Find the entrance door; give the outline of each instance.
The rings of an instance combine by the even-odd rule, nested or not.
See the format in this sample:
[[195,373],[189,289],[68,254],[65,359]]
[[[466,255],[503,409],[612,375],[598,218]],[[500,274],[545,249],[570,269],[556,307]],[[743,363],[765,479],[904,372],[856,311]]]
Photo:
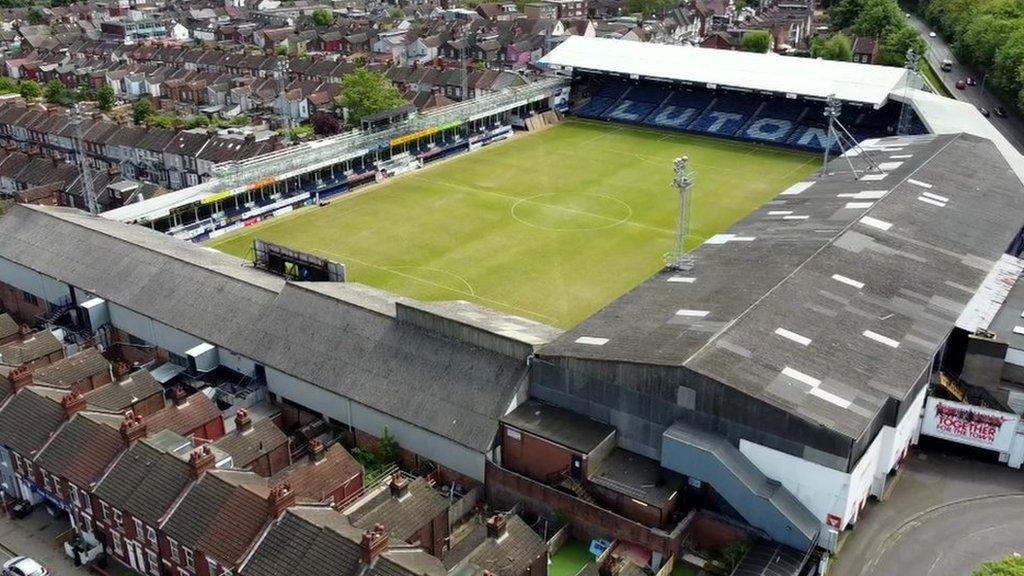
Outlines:
[[580,482],[583,478],[582,463],[582,456],[573,453],[572,457],[570,471],[571,478]]

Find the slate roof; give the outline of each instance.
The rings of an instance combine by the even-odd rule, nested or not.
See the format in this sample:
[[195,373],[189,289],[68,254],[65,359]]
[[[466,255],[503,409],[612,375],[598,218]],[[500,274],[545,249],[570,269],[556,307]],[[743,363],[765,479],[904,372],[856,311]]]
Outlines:
[[697,265],[692,273],[660,272],[539,351],[539,356],[554,361],[560,358],[682,367],[854,440],[879,423],[878,414],[890,400],[905,402],[977,288],[1020,230],[1024,199],[1021,184],[990,140],[961,135],[886,138],[864,145],[884,165],[884,173],[853,180],[843,158],[830,165],[836,176],[793,186],[731,228],[727,233],[714,236],[693,252]]
[[[483,532],[484,538],[465,558],[460,560],[455,570],[461,575],[472,574],[482,574],[487,571],[498,576],[521,576],[539,558],[546,555],[548,550],[546,542],[537,534],[517,515],[506,515],[506,534],[498,540],[486,536],[487,528],[479,523],[474,529],[477,533]],[[471,568],[471,571],[458,568]]]
[[57,388],[70,388],[73,384],[110,370],[109,363],[96,348],[88,348],[73,355],[34,370],[32,375],[34,382]]
[[17,322],[7,313],[0,313],[0,340],[18,334],[19,326]]
[[415,535],[421,528],[448,509],[448,501],[423,478],[415,478],[408,483],[408,496],[400,500],[393,497],[389,485],[385,484],[383,489],[367,501],[347,514],[355,527],[369,529],[378,524],[384,525],[392,541],[404,541]]
[[214,445],[230,455],[236,468],[247,468],[257,459],[271,452],[282,445],[288,443],[288,438],[272,420],[265,419],[252,421],[252,428],[244,433],[237,429],[217,440]]
[[234,564],[240,562],[269,519],[270,508],[266,496],[256,492],[254,487],[262,484],[265,480],[252,472],[215,470],[207,473],[192,486],[161,527],[166,534],[184,546],[201,550],[221,562]]
[[63,346],[62,342],[58,339],[48,330],[41,330],[34,333],[27,339],[23,341],[16,341],[0,346],[0,363],[15,366],[28,363],[62,350]]
[[79,412],[53,438],[37,458],[37,463],[48,472],[65,478],[77,486],[86,489],[91,487],[120,453],[125,450],[126,446],[118,428],[123,420],[123,416],[91,412]]
[[244,266],[239,259],[179,241],[140,226],[132,226],[62,208],[15,205],[0,222],[0,257],[77,286],[88,286],[92,293],[208,342],[213,343],[278,370],[479,451],[490,449],[499,420],[525,382],[528,369],[522,360],[502,356],[396,321],[393,309],[381,314],[345,302],[346,294],[375,290],[357,285],[317,283],[285,283],[282,279]]
[[341,444],[335,444],[326,450],[323,459],[318,463],[314,463],[308,458],[279,473],[270,479],[269,485],[287,484],[294,491],[298,502],[320,503],[327,501],[329,493],[337,489],[353,478],[363,473],[362,467]]
[[[239,571],[242,576],[300,576],[310,574],[331,574],[342,576],[445,576],[445,571],[440,561],[417,548],[392,548],[386,551],[370,567],[362,563],[360,543],[363,531],[352,526],[345,516],[328,507],[299,506],[291,508],[278,520],[271,524],[251,556]],[[392,537],[389,541],[393,547],[396,542]]]
[[173,504],[193,480],[188,462],[173,454],[159,450],[144,440],[135,443],[126,451],[95,488],[94,493],[109,505],[127,512],[152,526],[158,525]]
[[607,424],[601,423],[565,409],[543,403],[532,399],[524,402],[511,412],[502,418],[503,423],[534,435],[559,444],[583,454],[589,453],[608,437],[615,434],[615,428]]
[[203,393],[199,392],[188,397],[187,402],[179,407],[172,404],[145,418],[145,422],[151,431],[156,430],[169,430],[186,437],[195,429],[211,421],[222,417],[219,409],[215,403]]
[[[148,370],[137,370],[122,381],[110,383],[84,394],[87,403],[93,407],[120,413],[129,409],[140,400],[163,393],[163,386],[157,382]],[[152,424],[156,428],[181,428],[184,424],[178,425],[174,419],[169,419],[157,420]]]
[[59,401],[38,392],[36,388],[30,386],[9,398],[8,402],[0,410],[0,444],[7,446],[25,457],[34,457],[36,452],[42,448],[50,437],[65,422],[63,409]]

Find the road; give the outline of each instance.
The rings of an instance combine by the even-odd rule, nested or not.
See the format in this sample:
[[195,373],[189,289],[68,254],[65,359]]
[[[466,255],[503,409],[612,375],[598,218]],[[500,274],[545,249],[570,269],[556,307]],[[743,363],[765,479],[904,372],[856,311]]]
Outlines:
[[871,504],[844,543],[830,576],[871,576],[904,574],[908,576],[967,576],[981,563],[1024,550],[1024,473],[994,462],[978,460],[976,454],[965,452],[940,442],[925,440],[925,449],[912,453],[904,465],[894,489],[885,502]]
[[[1007,109],[1009,116],[1005,118],[998,118],[994,114],[988,119],[1020,152],[1024,152],[1024,122],[1013,112],[1012,107],[1006,105],[982,85],[984,76],[974,69],[958,61],[951,49],[941,37],[929,37],[931,30],[917,15],[911,15],[907,22],[920,32],[928,45],[926,59],[955,98],[991,110],[1001,106]],[[969,76],[974,77],[979,85],[960,90],[955,89],[955,81],[964,79]],[[953,63],[952,71],[947,72],[941,71],[941,64],[946,59]]]

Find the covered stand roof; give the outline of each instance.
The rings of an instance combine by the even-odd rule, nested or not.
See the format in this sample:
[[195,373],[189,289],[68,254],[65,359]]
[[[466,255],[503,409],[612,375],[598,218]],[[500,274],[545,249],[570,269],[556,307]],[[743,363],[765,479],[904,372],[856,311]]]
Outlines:
[[684,46],[637,42],[595,37],[572,36],[552,50],[539,62],[552,67],[594,71],[652,79],[669,80],[728,88],[797,95],[802,97],[824,99],[832,94],[839,100],[879,107],[885,103],[893,90],[903,85],[907,76],[906,69],[854,63]]

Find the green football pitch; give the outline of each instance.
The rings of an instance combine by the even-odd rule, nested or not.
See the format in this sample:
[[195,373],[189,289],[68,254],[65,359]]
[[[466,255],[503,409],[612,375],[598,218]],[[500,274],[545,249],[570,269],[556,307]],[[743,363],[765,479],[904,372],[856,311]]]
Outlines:
[[245,258],[251,257],[252,239],[259,238],[343,262],[351,280],[422,300],[465,300],[564,328],[571,327],[658,271],[673,242],[679,199],[672,185],[672,159],[686,154],[695,173],[689,247],[727,228],[789,186],[811,175],[817,167],[815,155],[760,145],[617,125],[574,120],[443,162],[342,197],[324,207],[309,207],[210,242],[211,247]]

